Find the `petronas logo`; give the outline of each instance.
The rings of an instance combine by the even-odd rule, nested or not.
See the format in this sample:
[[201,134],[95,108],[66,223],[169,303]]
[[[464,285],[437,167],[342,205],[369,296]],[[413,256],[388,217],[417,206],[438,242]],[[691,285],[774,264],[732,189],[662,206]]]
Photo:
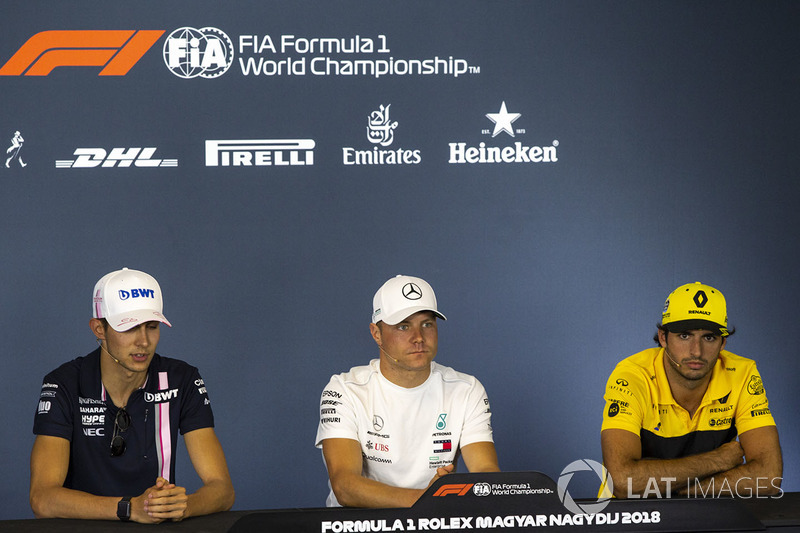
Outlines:
[[446,428],[446,422],[445,417],[446,419],[447,414],[444,413],[439,415],[436,425],[437,430],[442,430]]

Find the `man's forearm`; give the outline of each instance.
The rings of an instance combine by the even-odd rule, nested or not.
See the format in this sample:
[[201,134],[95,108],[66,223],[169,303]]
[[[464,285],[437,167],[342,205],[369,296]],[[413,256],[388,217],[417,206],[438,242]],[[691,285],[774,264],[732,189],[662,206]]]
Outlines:
[[224,511],[230,510],[235,500],[235,494],[234,489],[231,483],[220,480],[204,484],[195,492],[188,496],[188,502],[187,517],[192,516],[199,516]]
[[388,508],[411,507],[424,492],[424,489],[410,489],[391,486],[359,475],[351,475],[343,479],[332,481],[332,486],[337,499],[342,506],[353,507]]
[[774,495],[781,493],[782,475],[782,465],[776,464],[768,465],[761,461],[752,461],[708,477],[693,480],[681,493],[692,497],[709,497],[732,496],[745,497]]
[[116,520],[117,504],[121,497],[113,497],[97,496],[84,492],[62,487],[54,487],[47,489],[35,490],[31,491],[30,500],[31,506],[36,518],[63,518],[86,519]]
[[612,473],[615,496],[625,498],[640,496],[656,496],[685,488],[697,479],[704,479],[729,469],[732,465],[730,454],[726,454],[719,449],[695,455],[673,459],[656,459],[646,458],[631,462],[626,469]]

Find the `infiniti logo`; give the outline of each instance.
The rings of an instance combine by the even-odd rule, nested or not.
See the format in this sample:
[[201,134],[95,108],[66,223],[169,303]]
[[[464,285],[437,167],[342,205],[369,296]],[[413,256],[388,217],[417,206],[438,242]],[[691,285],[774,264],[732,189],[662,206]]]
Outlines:
[[419,300],[422,296],[421,289],[414,283],[408,283],[402,287],[402,293],[404,297],[410,300]]

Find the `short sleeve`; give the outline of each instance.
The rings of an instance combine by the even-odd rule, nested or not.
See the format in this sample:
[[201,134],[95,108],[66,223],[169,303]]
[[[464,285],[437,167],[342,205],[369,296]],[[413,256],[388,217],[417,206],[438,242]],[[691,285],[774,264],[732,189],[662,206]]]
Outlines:
[[37,435],[44,435],[60,437],[71,441],[73,430],[73,409],[68,388],[64,382],[51,373],[44,378],[34,420],[33,433]]
[[491,424],[491,410],[488,396],[482,384],[476,378],[466,398],[466,409],[464,423],[460,439],[460,446],[464,446],[477,442],[493,442],[493,436]]
[[357,419],[354,407],[345,386],[336,374],[331,379],[322,392],[320,399],[318,428],[315,446],[321,448],[323,440],[331,438],[345,438],[353,440],[359,440]]
[[749,430],[767,426],[774,426],[775,423],[771,413],[763,382],[755,364],[753,364],[740,392],[739,401],[737,407],[735,424],[739,433],[743,433]]
[[179,425],[181,434],[183,434],[198,429],[209,427],[214,427],[214,421],[213,414],[207,392],[206,385],[197,368],[190,366],[186,375],[188,378],[182,388],[186,391],[181,403],[180,421]]
[[647,384],[639,374],[633,370],[618,366],[612,373],[607,382],[604,396],[605,404],[603,414],[602,430],[611,429],[624,429],[639,436],[643,423],[645,413],[643,405],[652,403],[646,400],[650,397],[650,392]]

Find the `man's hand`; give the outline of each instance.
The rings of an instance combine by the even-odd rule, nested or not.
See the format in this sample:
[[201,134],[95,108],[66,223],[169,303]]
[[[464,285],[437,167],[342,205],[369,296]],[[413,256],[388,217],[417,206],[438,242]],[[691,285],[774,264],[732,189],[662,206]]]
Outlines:
[[438,467],[436,473],[428,484],[428,488],[439,479],[444,476],[448,474],[453,472],[455,465],[452,463],[442,467]]
[[744,451],[739,441],[737,440],[733,440],[724,444],[715,450],[719,458],[720,464],[720,471],[726,471],[734,468],[744,463]]
[[179,521],[184,518],[188,505],[188,498],[184,487],[178,487],[160,476],[156,481],[155,485],[145,490],[143,494],[131,499],[131,521],[146,523],[159,523],[165,520]]

